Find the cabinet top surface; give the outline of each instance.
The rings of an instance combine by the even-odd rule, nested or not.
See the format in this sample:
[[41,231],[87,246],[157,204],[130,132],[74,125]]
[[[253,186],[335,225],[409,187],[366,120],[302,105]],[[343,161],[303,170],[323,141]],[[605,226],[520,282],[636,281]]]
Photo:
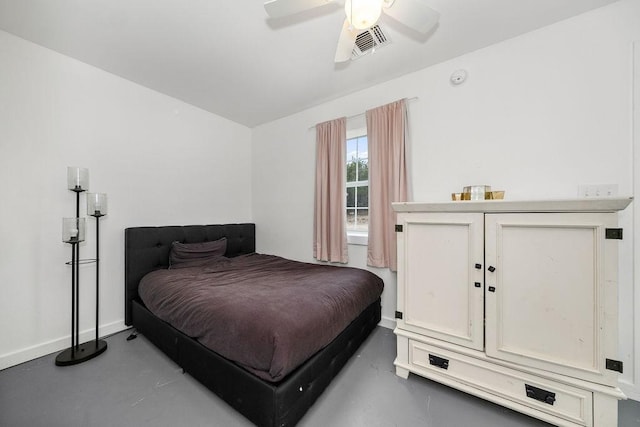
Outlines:
[[392,203],[394,211],[399,212],[615,212],[625,209],[632,201],[633,197],[615,198],[593,198],[550,200],[494,200],[435,202],[430,203],[420,202],[398,202]]

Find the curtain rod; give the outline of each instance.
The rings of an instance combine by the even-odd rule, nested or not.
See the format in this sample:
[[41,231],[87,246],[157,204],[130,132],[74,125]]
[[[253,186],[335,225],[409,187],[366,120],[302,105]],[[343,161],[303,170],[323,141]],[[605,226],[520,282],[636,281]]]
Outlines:
[[[347,120],[356,118],[362,116],[366,114],[366,112],[365,112],[354,115],[348,116],[346,118]],[[413,101],[419,99],[418,97],[414,97],[410,98],[406,98],[407,101]],[[316,125],[314,125],[310,127],[307,129],[310,130],[315,129]]]

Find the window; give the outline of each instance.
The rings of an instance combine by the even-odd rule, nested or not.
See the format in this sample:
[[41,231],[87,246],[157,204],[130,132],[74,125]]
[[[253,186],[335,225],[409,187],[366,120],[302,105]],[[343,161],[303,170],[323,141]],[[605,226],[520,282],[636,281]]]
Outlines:
[[349,243],[362,243],[366,244],[366,238],[364,242],[357,242],[350,236],[362,236],[366,237],[368,229],[369,207],[368,160],[368,145],[366,133],[347,139],[346,156],[346,207],[347,229],[349,237]]

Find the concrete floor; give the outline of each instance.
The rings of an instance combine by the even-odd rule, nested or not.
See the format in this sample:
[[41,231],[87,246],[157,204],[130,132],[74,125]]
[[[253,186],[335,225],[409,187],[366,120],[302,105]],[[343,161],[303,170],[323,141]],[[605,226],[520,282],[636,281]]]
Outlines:
[[[175,365],[141,335],[135,340],[126,342],[127,331],[107,338],[108,350],[97,358],[75,366],[59,367],[54,365],[55,353],[0,372],[0,427],[75,427],[140,426],[169,427],[216,426],[233,427],[252,426],[249,422]],[[361,427],[421,426],[430,427],[516,427],[549,426],[542,422],[414,375],[405,381],[394,374],[395,338],[391,330],[379,326],[300,422],[300,427],[324,427],[328,426]],[[620,402],[619,427],[640,426],[640,403],[631,401]]]

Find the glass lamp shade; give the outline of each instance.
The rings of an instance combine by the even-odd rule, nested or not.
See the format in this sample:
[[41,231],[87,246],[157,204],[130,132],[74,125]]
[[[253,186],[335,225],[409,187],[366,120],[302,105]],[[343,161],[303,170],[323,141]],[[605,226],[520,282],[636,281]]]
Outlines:
[[76,243],[81,242],[85,240],[85,218],[63,218],[62,237],[62,241],[66,243]]
[[98,217],[105,216],[107,213],[107,195],[104,193],[87,193],[87,214],[91,216]]
[[80,192],[83,191],[87,191],[89,187],[89,173],[88,169],[84,168],[74,167],[67,167],[68,186],[68,190]]
[[345,10],[348,22],[355,28],[361,30],[367,29],[376,24],[381,14],[383,0],[345,0]]

